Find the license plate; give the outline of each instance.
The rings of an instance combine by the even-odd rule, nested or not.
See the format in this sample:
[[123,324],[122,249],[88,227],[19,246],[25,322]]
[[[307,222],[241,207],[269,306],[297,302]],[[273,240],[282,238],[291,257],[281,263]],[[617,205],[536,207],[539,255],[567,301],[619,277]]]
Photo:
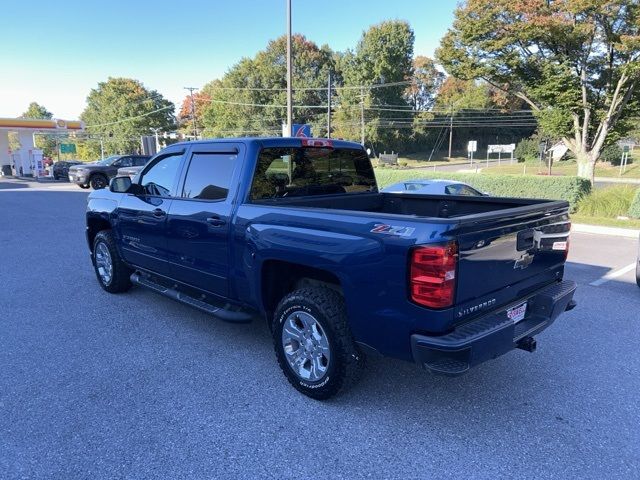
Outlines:
[[524,319],[526,314],[527,302],[524,303],[507,310],[507,317],[517,323]]

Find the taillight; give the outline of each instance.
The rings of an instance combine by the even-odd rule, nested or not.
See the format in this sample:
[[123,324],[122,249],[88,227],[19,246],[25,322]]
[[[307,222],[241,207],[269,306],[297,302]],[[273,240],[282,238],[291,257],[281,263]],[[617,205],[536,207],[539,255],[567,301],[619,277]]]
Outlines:
[[445,308],[453,305],[455,292],[455,279],[458,254],[456,244],[452,242],[444,245],[433,245],[417,247],[411,250],[409,287],[411,300],[421,305],[432,308]]

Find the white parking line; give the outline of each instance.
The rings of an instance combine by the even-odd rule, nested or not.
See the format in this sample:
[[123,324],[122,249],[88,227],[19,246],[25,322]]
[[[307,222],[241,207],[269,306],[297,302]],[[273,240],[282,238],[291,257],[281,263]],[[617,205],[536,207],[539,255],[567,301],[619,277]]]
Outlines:
[[599,286],[607,282],[623,275],[635,269],[637,263],[633,263],[618,270],[611,272],[592,282],[588,285],[595,286]]

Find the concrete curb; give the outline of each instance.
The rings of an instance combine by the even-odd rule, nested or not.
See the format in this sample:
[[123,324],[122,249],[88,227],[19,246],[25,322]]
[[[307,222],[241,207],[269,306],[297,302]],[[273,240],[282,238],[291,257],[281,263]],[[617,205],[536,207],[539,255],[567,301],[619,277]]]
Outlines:
[[601,226],[582,224],[572,224],[571,232],[585,233],[614,236],[632,238],[640,238],[640,230],[612,227]]

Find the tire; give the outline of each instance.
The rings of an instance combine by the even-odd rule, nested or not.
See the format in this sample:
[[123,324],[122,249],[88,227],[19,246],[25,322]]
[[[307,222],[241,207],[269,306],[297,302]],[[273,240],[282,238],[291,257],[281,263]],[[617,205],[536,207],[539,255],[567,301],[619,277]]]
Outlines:
[[[132,287],[130,276],[133,272],[131,268],[123,262],[118,253],[115,244],[112,232],[109,230],[103,230],[98,233],[95,238],[93,244],[93,248],[92,259],[97,279],[101,287],[106,291],[110,293],[120,293],[128,290]],[[111,265],[110,270],[107,265]]]
[[[344,299],[340,293],[325,287],[306,287],[287,294],[280,302],[275,312],[272,328],[275,352],[279,365],[292,386],[305,395],[318,400],[328,399],[357,380],[365,365],[365,357],[358,349],[354,341],[348,325]],[[305,328],[312,320],[317,324],[314,328]],[[305,332],[315,332],[304,339]],[[290,362],[298,365],[296,371]]]
[[82,185],[78,184],[78,186],[82,189],[88,189],[89,187],[89,185]]
[[90,177],[89,182],[90,185],[92,189],[97,190],[105,188],[108,186],[108,180],[106,176],[102,174],[95,174]]

